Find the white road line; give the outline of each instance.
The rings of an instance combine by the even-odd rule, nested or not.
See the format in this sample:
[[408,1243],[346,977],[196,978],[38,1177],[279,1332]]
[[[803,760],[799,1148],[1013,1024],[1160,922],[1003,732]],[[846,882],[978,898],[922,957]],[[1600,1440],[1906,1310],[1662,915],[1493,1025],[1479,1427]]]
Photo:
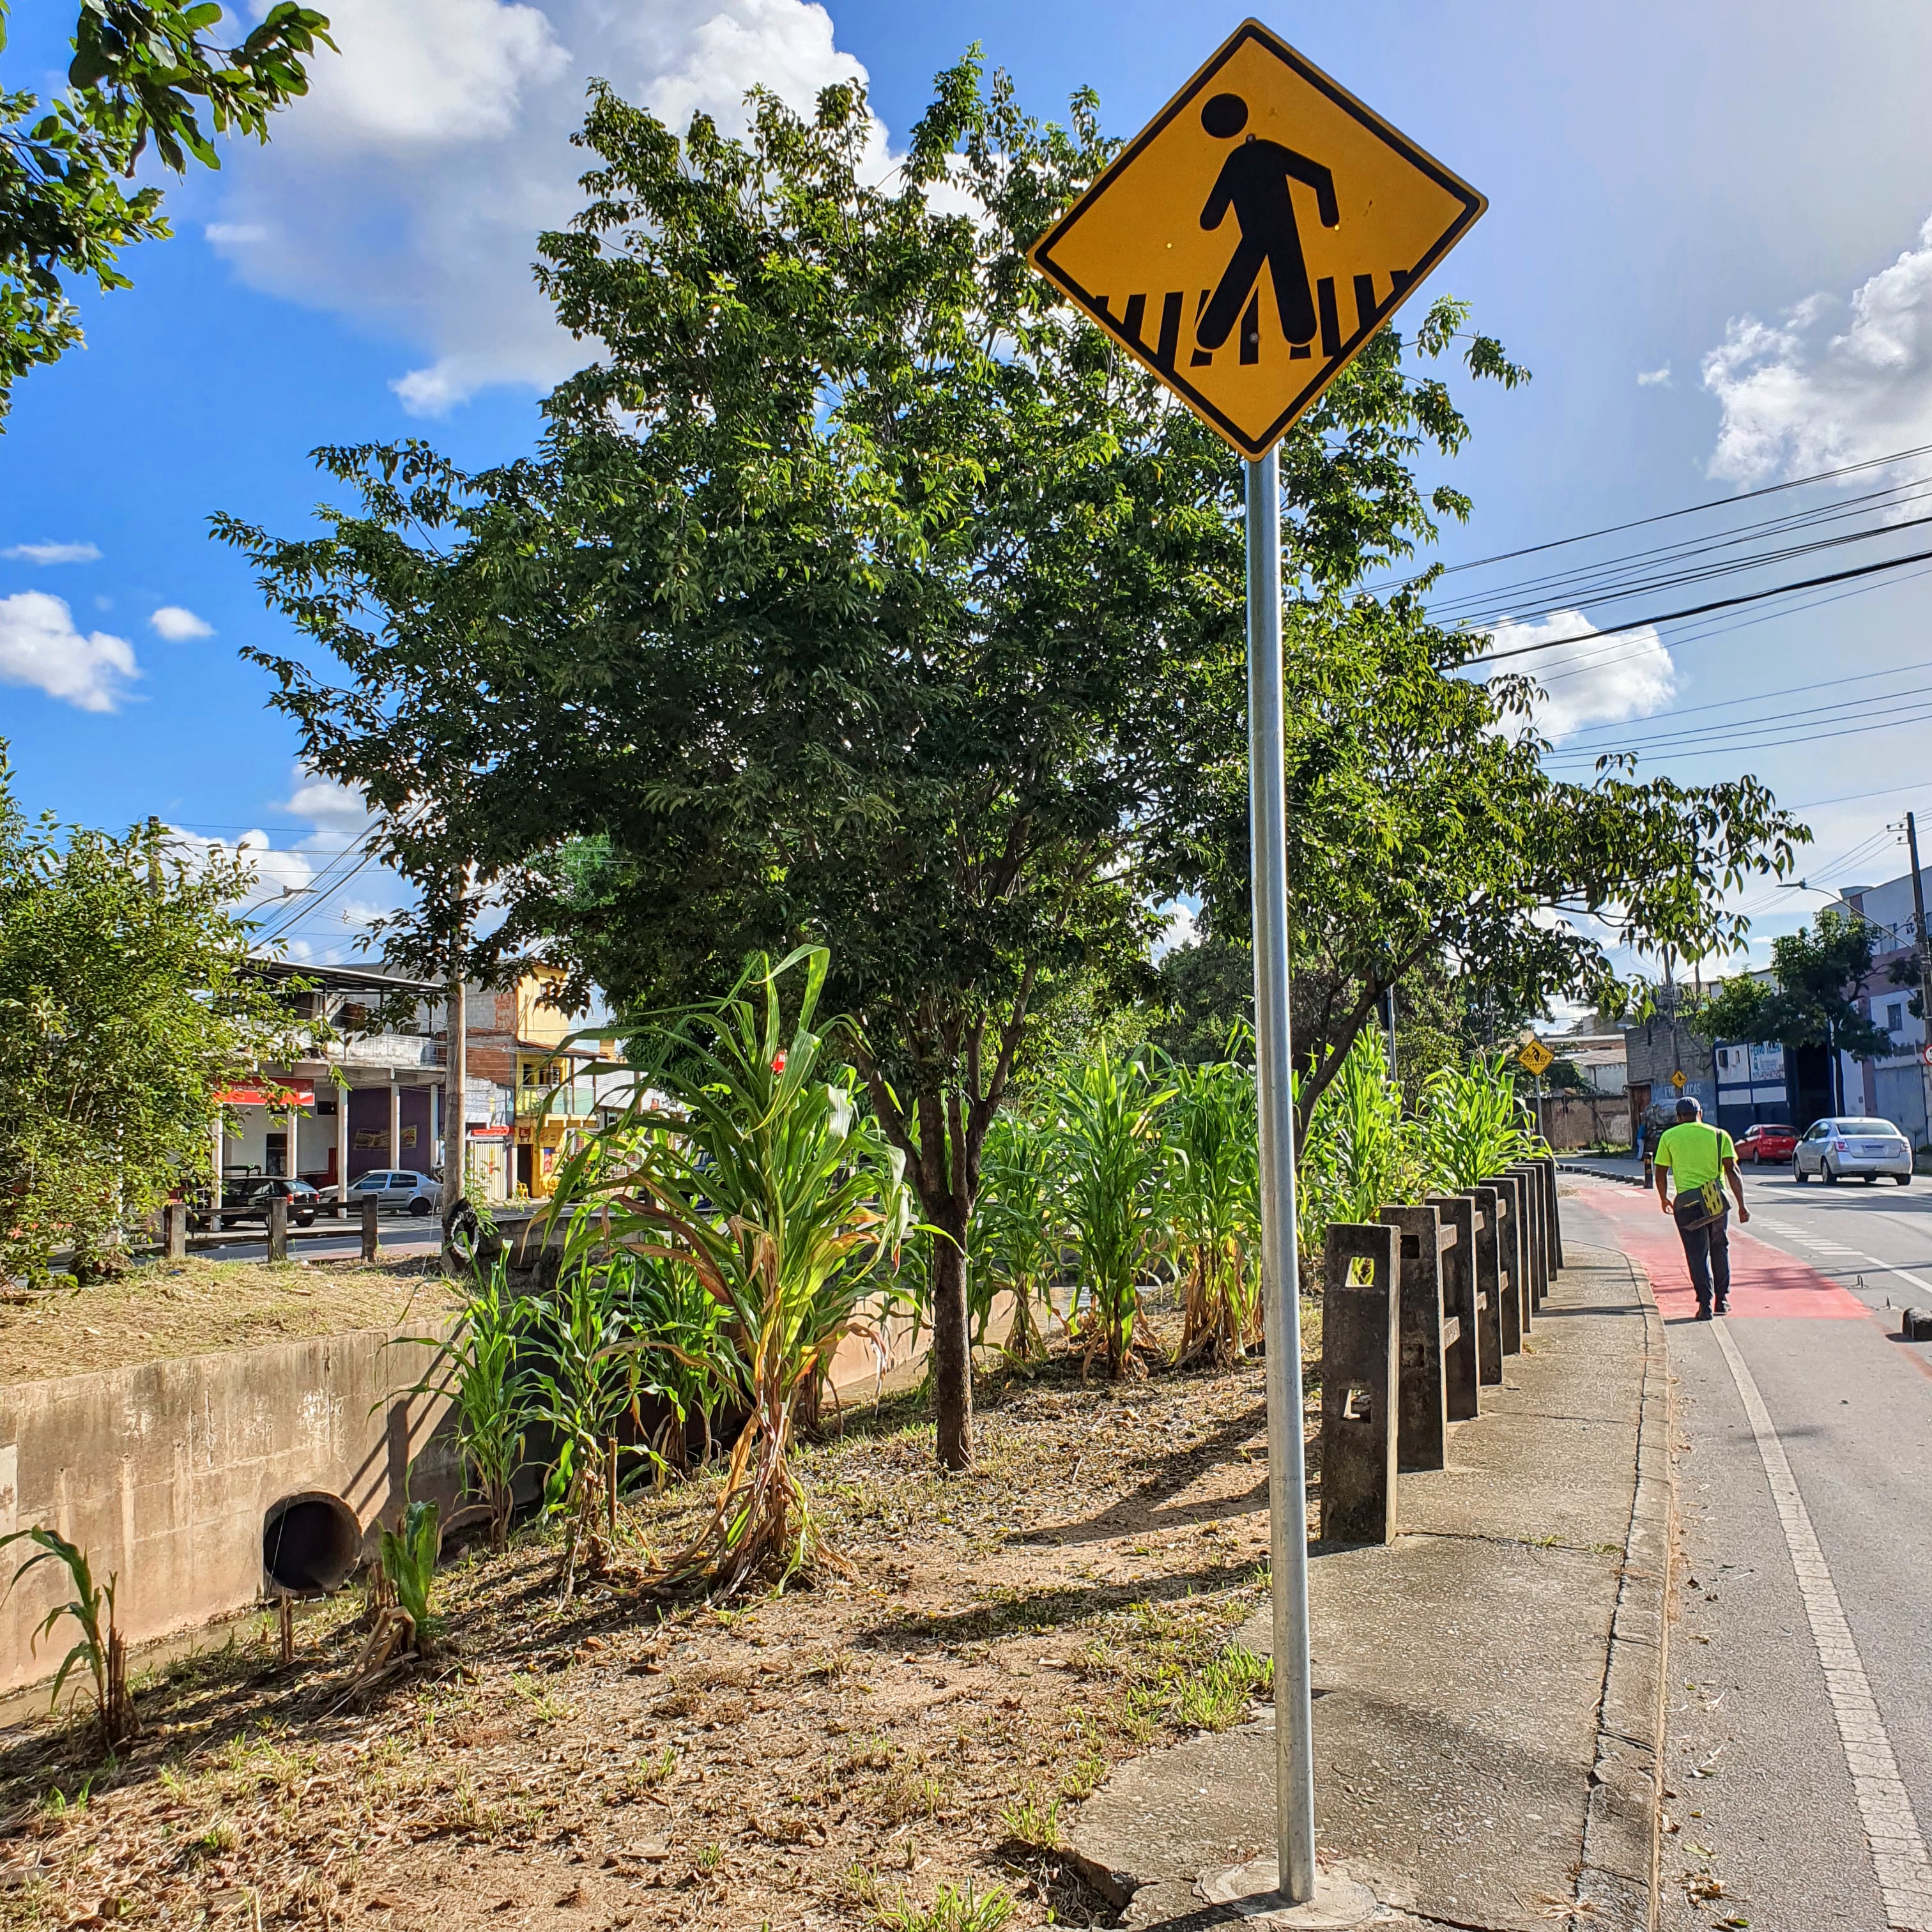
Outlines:
[[1887,1917],[1893,1932],[1932,1932],[1932,1864],[1862,1662],[1808,1511],[1778,1433],[1752,1376],[1725,1326],[1712,1326],[1749,1419],[1793,1564],[1841,1740]]

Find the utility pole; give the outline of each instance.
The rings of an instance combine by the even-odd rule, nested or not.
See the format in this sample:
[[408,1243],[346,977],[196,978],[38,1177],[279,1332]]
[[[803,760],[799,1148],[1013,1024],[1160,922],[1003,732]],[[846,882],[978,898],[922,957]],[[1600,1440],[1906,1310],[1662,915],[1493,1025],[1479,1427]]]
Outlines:
[[[443,1208],[446,1228],[450,1210],[464,1192],[466,1184],[466,999],[465,946],[460,932],[454,949],[446,982],[446,1031],[444,1115]],[[453,1261],[446,1240],[446,1264]]]
[[151,814],[146,821],[148,852],[147,857],[148,886],[150,896],[157,898],[160,896],[162,888],[160,853],[161,823],[158,816]]
[[1276,1741],[1277,1872],[1280,1893],[1297,1904],[1314,1899],[1316,1884],[1310,1652],[1288,972],[1279,465],[1275,448],[1244,464],[1247,580],[1247,639],[1252,868],[1260,1195],[1266,1313],[1265,1384],[1270,1497],[1270,1565]]
[[1919,967],[1919,992],[1922,1039],[1919,1054],[1922,1100],[1926,1110],[1925,1140],[1932,1143],[1932,1066],[1928,1064],[1927,1047],[1932,1045],[1932,937],[1928,934],[1924,898],[1916,830],[1916,814],[1908,810],[1904,820],[1912,878],[1916,934]]

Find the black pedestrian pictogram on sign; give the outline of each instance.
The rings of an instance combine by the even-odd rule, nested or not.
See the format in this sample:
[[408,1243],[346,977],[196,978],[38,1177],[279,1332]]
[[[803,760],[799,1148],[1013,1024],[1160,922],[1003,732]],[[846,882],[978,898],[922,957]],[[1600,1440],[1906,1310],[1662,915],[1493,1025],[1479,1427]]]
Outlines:
[[[1239,229],[1239,242],[1196,327],[1197,346],[1210,353],[1224,344],[1264,267],[1269,271],[1283,338],[1291,346],[1306,346],[1314,338],[1317,321],[1289,183],[1298,180],[1315,190],[1321,223],[1331,230],[1340,225],[1333,178],[1326,166],[1274,141],[1260,140],[1250,133],[1228,154],[1199,220],[1204,230],[1220,229],[1231,208]],[[1223,93],[1211,97],[1201,112],[1204,129],[1217,140],[1240,136],[1249,122],[1248,104],[1238,94]],[[1258,296],[1252,331],[1258,338]],[[1250,330],[1244,328],[1244,352]]]
[[1484,199],[1258,22],[1246,22],[1030,252],[1033,264],[1167,382],[1243,454],[1258,458],[1280,436],[1482,212]]

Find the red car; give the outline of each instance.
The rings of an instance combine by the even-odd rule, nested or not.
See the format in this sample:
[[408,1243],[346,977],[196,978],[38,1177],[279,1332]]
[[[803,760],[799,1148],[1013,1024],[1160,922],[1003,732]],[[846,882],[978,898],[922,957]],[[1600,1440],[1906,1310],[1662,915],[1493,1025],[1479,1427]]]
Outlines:
[[1741,1163],[1784,1162],[1792,1158],[1798,1138],[1796,1130],[1790,1126],[1760,1123],[1749,1128],[1736,1142],[1737,1158]]

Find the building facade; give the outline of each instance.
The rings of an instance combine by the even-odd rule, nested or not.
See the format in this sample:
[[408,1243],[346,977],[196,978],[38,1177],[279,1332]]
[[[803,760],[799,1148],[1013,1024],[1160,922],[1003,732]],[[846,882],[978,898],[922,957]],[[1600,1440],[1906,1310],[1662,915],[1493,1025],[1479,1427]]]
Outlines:
[[[287,982],[298,1011],[334,1035],[309,1057],[261,1070],[256,1077],[225,1090],[214,1154],[226,1192],[267,1176],[297,1176],[339,1200],[363,1173],[398,1168],[440,1177],[454,1110],[449,1103],[446,1004],[435,985],[376,970],[263,962],[265,975]],[[628,1103],[631,1078],[609,1066],[611,1048],[569,1042],[578,1022],[545,1002],[562,987],[562,973],[538,964],[508,988],[466,988],[467,1077],[462,1112],[466,1174],[492,1200],[547,1195],[557,1162],[571,1144]]]

